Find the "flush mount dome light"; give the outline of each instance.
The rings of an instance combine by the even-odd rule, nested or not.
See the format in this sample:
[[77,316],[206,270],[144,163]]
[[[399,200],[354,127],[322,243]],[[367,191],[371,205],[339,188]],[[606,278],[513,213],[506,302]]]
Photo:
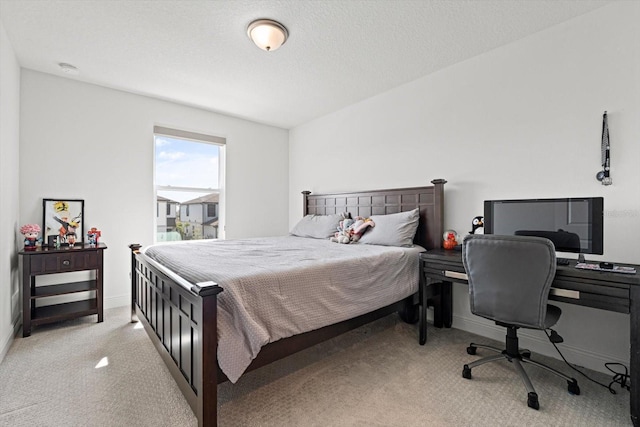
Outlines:
[[268,19],[260,19],[252,22],[248,25],[247,33],[250,39],[261,49],[268,51],[276,51],[281,45],[285,43],[288,37],[288,30],[281,24],[275,21]]

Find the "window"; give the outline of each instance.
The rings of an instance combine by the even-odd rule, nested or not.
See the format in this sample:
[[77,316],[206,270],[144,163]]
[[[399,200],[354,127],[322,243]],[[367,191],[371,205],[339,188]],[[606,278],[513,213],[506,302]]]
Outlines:
[[207,217],[214,218],[212,217],[217,217],[217,206],[219,205],[212,203],[211,203],[207,205]]
[[[215,214],[215,221],[209,213],[213,211],[217,214],[224,211],[219,208],[224,172],[224,138],[156,126],[154,130],[155,162],[155,183],[157,208],[156,229],[156,241],[211,239],[221,238],[220,220]],[[160,212],[165,211],[159,205],[166,202],[166,213],[162,216]]]

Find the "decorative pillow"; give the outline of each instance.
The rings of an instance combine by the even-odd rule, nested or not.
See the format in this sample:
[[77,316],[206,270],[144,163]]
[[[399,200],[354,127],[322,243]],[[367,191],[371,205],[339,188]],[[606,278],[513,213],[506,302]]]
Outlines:
[[342,214],[319,215],[309,214],[302,218],[291,230],[290,234],[296,236],[322,239],[332,237],[336,232],[340,221],[344,218]]
[[369,229],[359,240],[360,243],[381,245],[388,246],[402,246],[409,247],[413,246],[413,241],[419,222],[419,209],[417,208],[411,211],[402,212],[394,214],[382,215],[373,215],[369,218],[375,223],[375,227]]

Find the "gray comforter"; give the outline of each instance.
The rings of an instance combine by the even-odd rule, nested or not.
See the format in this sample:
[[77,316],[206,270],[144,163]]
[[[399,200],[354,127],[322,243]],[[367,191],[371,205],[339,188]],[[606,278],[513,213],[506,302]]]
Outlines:
[[313,330],[366,313],[400,300],[418,290],[418,253],[425,250],[421,247],[405,248],[358,244],[337,244],[326,240],[288,236],[282,237],[211,241],[202,241],[151,246],[144,251],[145,255],[192,283],[211,281],[218,283],[224,290],[218,297],[218,363],[231,382],[236,382],[265,344],[297,334]]

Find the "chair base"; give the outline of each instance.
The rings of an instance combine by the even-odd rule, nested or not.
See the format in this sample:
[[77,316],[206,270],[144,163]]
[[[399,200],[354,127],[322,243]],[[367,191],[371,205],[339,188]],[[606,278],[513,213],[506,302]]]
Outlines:
[[507,349],[503,350],[490,346],[479,344],[471,343],[466,352],[471,355],[475,355],[477,348],[483,348],[500,354],[488,356],[470,363],[464,365],[462,374],[463,378],[471,379],[471,369],[486,363],[502,360],[506,360],[512,363],[516,371],[520,376],[527,391],[528,395],[527,402],[528,406],[534,409],[539,409],[538,395],[522,364],[531,364],[546,370],[551,373],[566,380],[568,385],[568,393],[575,395],[580,395],[580,390],[576,379],[568,376],[563,373],[541,363],[531,360],[531,352],[528,350],[522,350],[518,349],[518,339],[516,333],[517,327],[509,327],[507,330]]

